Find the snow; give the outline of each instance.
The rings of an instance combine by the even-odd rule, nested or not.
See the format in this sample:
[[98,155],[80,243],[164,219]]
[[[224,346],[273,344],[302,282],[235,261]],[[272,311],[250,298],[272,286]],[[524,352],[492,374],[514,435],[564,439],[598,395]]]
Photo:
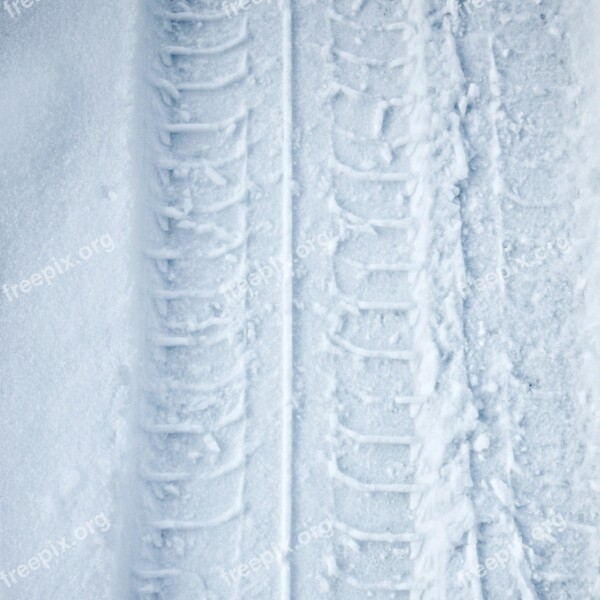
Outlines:
[[170,600],[301,599],[449,600],[600,598],[598,529],[600,481],[599,257],[600,128],[599,7],[579,0],[456,2],[452,0],[240,0],[152,0],[128,3],[86,0],[21,0],[0,11],[0,286],[0,391],[5,415],[0,464],[0,598],[23,600],[54,598]]

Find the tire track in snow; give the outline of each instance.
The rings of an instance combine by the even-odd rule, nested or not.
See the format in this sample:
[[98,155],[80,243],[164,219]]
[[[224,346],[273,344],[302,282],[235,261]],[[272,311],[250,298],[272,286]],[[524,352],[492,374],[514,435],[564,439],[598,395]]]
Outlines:
[[[330,61],[334,82],[330,94],[332,187],[328,208],[336,236],[330,254],[329,314],[326,337],[330,383],[330,440],[328,470],[333,497],[332,516],[336,529],[326,567],[333,598],[402,598],[417,597],[423,582],[415,579],[412,560],[420,539],[414,529],[413,507],[423,489],[416,482],[414,460],[418,445],[412,416],[422,397],[413,377],[419,361],[411,325],[412,291],[419,265],[414,263],[412,243],[418,226],[414,219],[421,151],[415,132],[419,133],[418,98],[413,96],[417,57],[413,54],[417,25],[411,22],[408,5],[388,8],[380,2],[367,1],[359,3],[331,2],[328,13],[331,39]],[[376,304],[400,300],[411,308],[384,308]],[[391,378],[390,387],[379,385],[384,378]],[[379,219],[377,226],[368,220]]]
[[[569,240],[573,222],[573,202],[578,192],[570,185],[571,149],[567,128],[576,129],[568,44],[559,2],[543,2],[512,9],[502,4],[473,16],[460,50],[467,77],[474,82],[468,104],[489,109],[466,113],[466,131],[471,147],[472,175],[464,191],[465,249],[469,274],[473,280],[521,261],[535,266],[513,272],[510,278],[496,277],[479,291],[469,287],[467,335],[471,384],[481,411],[481,421],[474,439],[473,461],[477,507],[480,521],[480,564],[506,551],[510,557],[506,565],[486,569],[482,584],[486,598],[539,598],[588,597],[593,583],[581,578],[580,570],[586,561],[587,537],[593,529],[593,493],[584,487],[574,497],[570,477],[584,453],[576,397],[575,323],[570,313],[574,288],[572,274],[577,268],[567,253],[553,251],[558,238]],[[539,530],[556,514],[568,525],[540,538]],[[492,323],[484,331],[479,323]],[[485,197],[495,200],[489,208]],[[497,173],[490,184],[489,172]]]
[[157,132],[149,138],[149,154],[157,169],[149,175],[149,202],[154,218],[148,273],[149,288],[147,380],[141,411],[142,430],[142,514],[135,586],[140,598],[239,598],[240,578],[227,573],[243,562],[244,527],[248,514],[246,474],[253,452],[260,451],[260,432],[249,431],[249,383],[256,361],[250,346],[248,315],[252,305],[247,293],[227,295],[228,286],[246,277],[251,256],[251,201],[261,197],[248,166],[261,148],[260,106],[252,87],[253,77],[260,76],[263,65],[251,63],[249,18],[228,19],[218,6],[194,1],[176,3],[165,0],[152,4],[149,31],[158,56],[149,66],[151,89],[149,129]]
[[[451,266],[451,278],[432,292],[436,301],[449,291],[460,268],[460,216],[456,210],[451,216],[456,226],[449,257],[442,244],[431,243],[433,232],[447,226],[447,214],[439,210],[436,230],[430,224],[433,200],[427,167],[448,171],[451,155],[431,164],[428,140],[427,81],[426,49],[428,30],[423,2],[384,3],[375,1],[349,2],[335,0],[326,7],[296,7],[294,20],[298,25],[294,48],[296,70],[295,123],[296,156],[295,207],[296,231],[308,236],[318,222],[329,221],[333,239],[327,257],[320,257],[296,283],[297,358],[295,440],[295,525],[326,516],[334,522],[335,534],[325,549],[325,564],[320,563],[321,549],[294,556],[292,586],[296,598],[440,598],[456,543],[462,540],[461,520],[474,524],[466,489],[469,483],[465,435],[460,427],[444,432],[444,425],[470,407],[461,388],[452,384],[455,375],[465,379],[461,329],[453,325],[450,347],[443,347],[444,332],[434,341],[431,331],[445,326],[429,318],[433,309],[427,263],[432,257],[443,270]],[[437,481],[448,450],[462,437],[460,448],[450,459],[449,472],[442,485]],[[440,200],[456,195],[452,174],[434,190]],[[438,349],[457,354],[447,369],[438,367]],[[435,542],[448,524],[456,529],[441,546]],[[460,326],[460,317],[450,305],[446,314]],[[434,439],[430,432],[440,413],[445,417],[433,429],[443,440]],[[453,488],[451,479],[459,474],[462,487]],[[436,378],[447,389],[435,394]],[[448,511],[444,493],[457,505]],[[435,121],[448,143],[444,122]],[[325,150],[330,158],[326,165],[319,164]],[[318,31],[317,40],[306,32]]]
[[[591,594],[591,584],[587,577],[581,577],[598,495],[589,488],[581,487],[576,494],[573,476],[585,450],[578,415],[580,411],[577,394],[576,322],[573,313],[574,274],[578,269],[572,259],[574,253],[555,253],[551,249],[557,237],[571,239],[574,222],[574,202],[579,193],[573,182],[574,167],[571,129],[577,128],[575,109],[576,90],[562,1],[548,1],[516,11],[509,7],[492,16],[495,30],[494,56],[501,82],[503,118],[499,120],[499,135],[502,151],[501,171],[503,176],[502,210],[507,240],[503,249],[506,262],[519,254],[530,260],[540,256],[539,247],[548,252],[539,268],[514,275],[506,284],[507,328],[512,369],[509,385],[510,409],[520,427],[516,430],[514,492],[515,517],[527,546],[535,598],[584,597]],[[560,515],[568,523],[564,531],[554,530],[552,540],[537,537],[536,530],[554,514]],[[524,110],[531,116],[523,120]]]

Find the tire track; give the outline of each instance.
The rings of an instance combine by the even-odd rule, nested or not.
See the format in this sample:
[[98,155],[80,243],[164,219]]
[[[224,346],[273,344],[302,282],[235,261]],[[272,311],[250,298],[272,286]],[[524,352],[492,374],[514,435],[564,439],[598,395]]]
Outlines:
[[141,471],[143,519],[135,574],[137,596],[144,598],[239,598],[240,578],[228,572],[244,560],[246,523],[253,511],[245,477],[254,452],[261,452],[261,432],[255,432],[256,388],[250,393],[248,387],[256,368],[258,349],[254,347],[249,317],[254,307],[247,291],[231,293],[246,276],[257,252],[251,242],[254,226],[252,199],[260,201],[259,184],[253,181],[253,156],[262,152],[261,104],[252,84],[266,72],[260,53],[249,54],[252,37],[247,14],[231,20],[216,6],[194,1],[177,3],[166,0],[153,3],[148,30],[157,56],[149,66],[151,88],[149,154],[156,169],[149,174],[149,204],[155,218],[147,220],[152,232],[147,277],[149,284],[147,379],[140,417],[144,433]]
[[[429,33],[424,2],[345,2],[335,0],[323,8],[297,8],[298,37],[294,45],[296,73],[295,124],[299,142],[295,160],[297,183],[295,216],[297,235],[311,235],[317,221],[328,221],[332,239],[327,257],[320,257],[296,284],[297,323],[296,433],[295,456],[296,525],[324,516],[332,520],[334,535],[324,546],[325,564],[321,564],[319,550],[294,556],[292,586],[296,598],[404,598],[439,597],[453,543],[435,545],[436,527],[443,527],[445,508],[441,497],[451,484],[436,485],[436,470],[443,466],[441,448],[452,447],[461,431],[444,432],[445,419],[435,429],[444,440],[431,439],[430,428],[441,407],[445,417],[464,408],[460,389],[443,396],[434,393],[436,378],[447,384],[464,366],[459,352],[447,374],[437,366],[438,349],[432,335],[430,287],[428,268],[431,250],[433,194],[429,189],[429,166],[448,169],[448,156],[431,164],[427,128],[430,117],[426,100],[428,73],[425,52]],[[464,492],[456,500],[460,517],[469,511]],[[460,269],[451,257],[443,257],[443,268]],[[464,452],[458,453],[457,470],[467,470]],[[319,30],[318,41],[308,41],[302,32]],[[317,163],[325,148],[330,159],[325,166]],[[312,363],[311,378],[304,373]],[[459,214],[452,215],[459,226]]]
[[[583,459],[584,447],[576,395],[577,385],[576,324],[571,311],[575,283],[571,275],[575,267],[569,254],[549,252],[557,238],[571,239],[577,190],[572,186],[573,164],[569,128],[577,128],[573,94],[574,89],[569,43],[556,44],[565,30],[559,0],[520,10],[505,9],[492,20],[495,29],[494,58],[499,75],[503,118],[498,121],[503,182],[501,205],[505,227],[504,259],[508,262],[517,254],[535,260],[543,247],[545,259],[538,268],[514,275],[506,284],[508,354],[512,368],[508,389],[511,412],[518,424],[515,437],[514,514],[528,551],[533,588],[531,598],[585,597],[591,593],[590,582],[579,578],[580,566],[585,563],[586,533],[578,525],[590,525],[597,496],[589,489],[573,494],[571,476]],[[537,537],[536,530],[556,514],[567,522],[566,528],[552,531],[553,542]],[[539,149],[533,161],[527,159],[533,148]],[[528,93],[522,93],[525,80],[530,87]],[[523,120],[521,113],[528,110],[529,119]],[[526,214],[531,225],[523,225]]]
[[[471,84],[468,105],[486,108],[467,113],[465,121],[473,171],[463,196],[464,243],[470,281],[485,279],[486,285],[468,286],[467,333],[470,379],[482,418],[474,439],[472,461],[480,522],[479,563],[486,564],[501,553],[509,554],[505,566],[484,569],[482,584],[486,598],[543,598],[588,597],[593,585],[574,575],[585,562],[585,549],[593,521],[593,496],[589,488],[573,496],[570,480],[584,454],[582,424],[578,423],[575,319],[571,316],[574,288],[572,274],[577,268],[562,240],[569,241],[574,221],[573,202],[579,193],[569,184],[572,167],[570,133],[577,129],[569,52],[560,2],[544,2],[515,9],[502,5],[472,16],[461,44],[461,58]],[[549,523],[565,523],[565,527],[552,527],[552,536],[538,534]],[[483,315],[490,325],[485,333],[478,324]],[[510,278],[494,275],[510,272]],[[485,197],[495,200],[487,207]]]
[[[327,562],[327,573],[331,579],[332,597],[341,598],[401,598],[415,596],[422,582],[414,580],[411,558],[421,537],[415,533],[413,504],[423,490],[416,482],[413,460],[418,444],[411,413],[420,395],[415,388],[413,374],[419,360],[411,329],[410,310],[394,307],[389,310],[375,304],[400,301],[412,307],[411,289],[420,266],[412,261],[411,243],[417,226],[412,220],[411,206],[418,180],[410,154],[418,153],[409,122],[415,115],[416,99],[410,96],[416,61],[409,43],[416,32],[404,6],[391,10],[376,2],[351,3],[331,2],[329,9],[331,35],[330,60],[334,82],[331,93],[332,194],[328,209],[336,234],[331,252],[328,341],[330,383],[331,425],[328,472],[332,487],[335,530],[332,553]],[[372,218],[381,219],[399,217],[404,222],[374,226],[367,221]],[[368,371],[392,381],[391,389],[382,388]],[[393,73],[394,87],[389,86],[388,75]],[[363,216],[364,226],[356,223]]]

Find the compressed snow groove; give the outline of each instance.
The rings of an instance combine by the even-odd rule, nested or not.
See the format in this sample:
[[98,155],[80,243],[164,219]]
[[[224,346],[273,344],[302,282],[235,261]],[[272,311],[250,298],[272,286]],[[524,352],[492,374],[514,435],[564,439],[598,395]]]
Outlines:
[[[283,143],[282,160],[282,263],[291,267],[283,274],[282,289],[282,365],[281,424],[282,434],[281,498],[280,546],[288,549],[292,543],[293,515],[293,383],[294,354],[293,349],[293,275],[291,266],[293,262],[293,142],[292,138],[293,132],[293,33],[291,0],[285,0],[282,4],[282,59],[283,67],[282,78],[283,86],[282,93]],[[281,600],[289,600],[291,592],[291,572],[289,558],[286,553],[283,558],[281,568],[280,594]]]
[[147,252],[148,301],[146,375],[140,418],[143,435],[143,450],[140,468],[142,512],[139,546],[135,558],[136,593],[143,599],[234,598],[238,593],[237,583],[224,580],[221,570],[236,567],[239,562],[246,465],[246,295],[222,293],[246,272],[248,180],[247,173],[249,108],[243,86],[248,73],[248,18],[229,19],[217,6],[207,13],[206,3],[157,1],[151,4],[149,30],[156,53],[150,65],[149,155],[155,168],[149,173],[148,208],[153,229]]

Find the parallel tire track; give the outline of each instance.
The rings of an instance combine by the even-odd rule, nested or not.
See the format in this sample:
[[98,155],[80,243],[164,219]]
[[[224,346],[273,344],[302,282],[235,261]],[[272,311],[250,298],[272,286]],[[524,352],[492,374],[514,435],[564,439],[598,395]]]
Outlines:
[[[564,122],[575,123],[571,104],[561,96],[571,83],[563,67],[569,57],[552,42],[558,0],[512,9],[503,6],[474,15],[462,40],[455,13],[444,0],[329,0],[315,3],[271,2],[230,13],[216,0],[152,0],[147,42],[154,50],[148,72],[147,208],[145,374],[139,418],[142,450],[139,538],[135,550],[135,595],[146,600],[206,598],[432,600],[442,598],[582,598],[592,587],[587,574],[578,582],[570,575],[584,560],[581,539],[593,529],[593,495],[588,488],[573,502],[570,474],[585,452],[573,419],[576,364],[574,321],[568,319],[549,336],[545,329],[556,309],[566,314],[574,289],[565,259],[513,274],[499,293],[473,291],[472,280],[511,263],[569,235],[571,219]],[[571,525],[552,554],[539,548],[530,534],[555,508]],[[522,537],[532,549],[514,548],[505,567],[480,580],[477,566]],[[546,445],[543,430],[551,423],[569,454],[546,459],[559,445]],[[269,548],[279,559],[252,571],[246,566]],[[327,521],[332,537],[295,544]],[[547,146],[547,165],[562,164],[558,173],[529,160]],[[540,118],[554,111],[562,117],[554,122]],[[484,109],[470,110],[482,98]]]

